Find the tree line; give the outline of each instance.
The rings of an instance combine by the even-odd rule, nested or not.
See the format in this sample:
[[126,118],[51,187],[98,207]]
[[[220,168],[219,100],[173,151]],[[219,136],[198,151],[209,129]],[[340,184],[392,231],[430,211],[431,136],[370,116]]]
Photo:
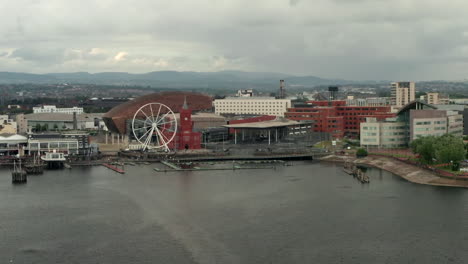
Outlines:
[[465,145],[462,138],[449,134],[439,136],[430,136],[419,138],[411,142],[410,146],[413,152],[419,155],[420,161],[426,164],[443,164],[448,163],[457,164],[467,158],[467,145]]

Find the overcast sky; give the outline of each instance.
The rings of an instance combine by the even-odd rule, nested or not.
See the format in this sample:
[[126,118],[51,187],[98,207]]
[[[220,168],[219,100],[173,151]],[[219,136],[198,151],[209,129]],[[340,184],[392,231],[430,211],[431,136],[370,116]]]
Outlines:
[[410,80],[448,79],[457,80],[468,78],[468,1],[464,0],[42,0],[0,0],[0,71],[19,71],[36,73],[86,71],[90,72],[121,71],[138,73],[162,70],[199,71],[237,70],[279,72],[303,75],[361,80],[365,79]]

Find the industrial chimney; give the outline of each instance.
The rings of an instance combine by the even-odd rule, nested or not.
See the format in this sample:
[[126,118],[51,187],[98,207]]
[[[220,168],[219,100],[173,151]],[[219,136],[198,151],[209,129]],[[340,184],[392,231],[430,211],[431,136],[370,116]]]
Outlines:
[[336,86],[329,86],[328,90],[329,92],[329,105],[330,107],[332,105],[332,101],[335,100],[336,100],[336,95],[338,91],[338,87]]
[[78,129],[77,114],[76,112],[73,112],[73,129],[76,130]]
[[279,97],[280,99],[284,99],[285,97],[285,93],[284,80],[280,80],[280,86]]

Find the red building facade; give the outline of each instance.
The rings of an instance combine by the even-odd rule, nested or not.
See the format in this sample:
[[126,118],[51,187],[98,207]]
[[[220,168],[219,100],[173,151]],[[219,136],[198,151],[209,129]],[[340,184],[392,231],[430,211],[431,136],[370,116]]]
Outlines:
[[342,106],[346,106],[346,101],[342,100],[335,100],[333,101],[310,101],[306,103],[316,106],[323,107],[331,107]]
[[180,125],[174,138],[174,140],[169,143],[169,148],[174,149],[182,150],[195,149],[201,149],[201,132],[193,132],[193,123],[191,118],[192,114],[192,110],[188,108],[185,100],[183,106],[180,110]]
[[297,108],[289,108],[287,113],[285,113],[285,117],[289,119],[298,121],[305,120],[314,122],[313,127],[313,132],[323,132],[330,133],[332,137],[336,138],[340,138],[344,137],[344,124],[343,117],[336,116],[336,111],[335,107],[301,107]]
[[360,132],[360,123],[365,122],[367,117],[377,118],[378,122],[387,118],[395,117],[397,115],[394,113],[390,113],[392,107],[388,106],[337,106],[336,109],[336,114],[344,118],[344,125],[345,135],[354,138],[359,138]]
[[307,107],[303,107],[289,108],[285,115],[286,118],[293,120],[309,120],[314,121],[313,132],[323,132],[330,133],[333,138],[343,138],[345,135],[354,138],[359,138],[360,128],[360,123],[365,121],[367,117],[373,117],[382,120],[389,117],[395,117],[395,114],[390,113],[390,107],[360,106],[346,106],[346,101],[309,101]]

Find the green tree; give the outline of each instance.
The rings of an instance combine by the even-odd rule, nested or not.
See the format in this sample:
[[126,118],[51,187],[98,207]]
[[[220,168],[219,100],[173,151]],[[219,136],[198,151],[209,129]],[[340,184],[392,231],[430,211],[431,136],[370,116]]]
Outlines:
[[465,147],[466,159],[468,159],[468,143],[464,145],[466,146]]
[[432,136],[428,136],[426,137],[420,138],[413,141],[410,145],[414,153],[416,153],[420,155],[420,157],[421,161],[427,164],[432,164],[436,158],[435,155],[435,148],[434,143],[436,142],[436,138]]
[[37,132],[41,131],[42,128],[40,124],[38,122],[35,126],[35,131]]
[[420,159],[423,163],[430,164],[435,162],[439,164],[443,163],[458,162],[462,160],[466,157],[467,153],[465,146],[461,137],[457,137],[450,134],[437,137],[431,136],[420,138],[413,141],[410,145],[414,153],[420,154]]
[[368,156],[368,154],[367,150],[363,148],[359,148],[356,152],[356,157],[358,157],[359,158]]
[[466,152],[462,138],[458,137],[457,137],[450,134],[439,137],[438,139],[434,144],[435,152],[434,154],[439,163],[445,163],[454,162],[452,163],[458,162],[464,160],[465,156],[466,156]]
[[55,131],[58,131],[58,125],[56,124],[55,123],[53,127]]

